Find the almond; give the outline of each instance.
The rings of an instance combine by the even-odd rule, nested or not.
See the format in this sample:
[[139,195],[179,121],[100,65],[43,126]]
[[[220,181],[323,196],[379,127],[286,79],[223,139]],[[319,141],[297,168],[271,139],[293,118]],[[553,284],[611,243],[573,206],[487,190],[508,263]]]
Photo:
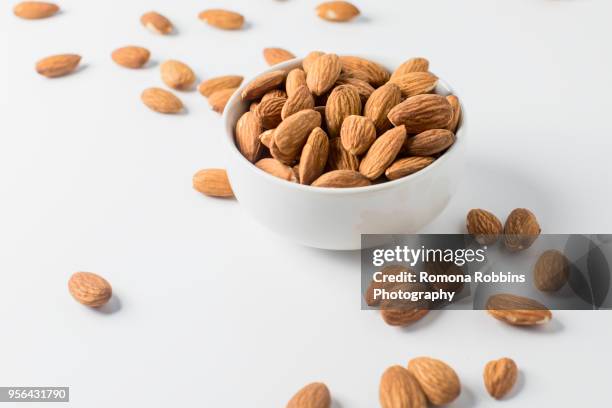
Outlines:
[[306,141],[312,130],[321,125],[321,117],[319,113],[313,110],[303,110],[286,118],[276,129],[274,133],[274,143],[280,152],[287,157],[297,158]]
[[167,60],[162,63],[160,67],[161,77],[164,83],[171,88],[179,90],[187,90],[192,86],[196,79],[195,74],[189,66],[177,60]]
[[352,170],[357,171],[359,167],[359,159],[353,154],[344,149],[341,138],[337,137],[330,140],[329,154],[327,166],[327,170]]
[[371,120],[363,116],[351,115],[344,120],[342,125],[340,135],[343,147],[349,152],[355,155],[361,155],[367,151],[376,139],[376,128]]
[[287,102],[287,98],[283,97],[273,97],[262,101],[256,108],[255,113],[261,120],[264,129],[274,129],[280,124],[282,120],[281,113],[286,102]]
[[107,303],[112,296],[112,286],[103,278],[96,274],[88,272],[77,272],[72,275],[68,283],[69,292],[75,300],[84,305],[95,308],[100,307]]
[[529,248],[537,239],[541,231],[541,229],[535,216],[532,212],[527,209],[521,208],[513,210],[507,219],[504,228],[504,243],[507,249],[511,251],[520,251]]
[[[274,134],[272,134],[272,139],[269,143],[269,150],[272,157],[280,162],[289,166],[293,166],[296,162],[297,158],[296,156],[286,154],[280,151],[276,145],[274,139]],[[275,128],[274,132],[277,130]]]
[[150,57],[150,52],[146,48],[135,46],[128,46],[120,48],[113,51],[111,55],[113,61],[119,65],[124,67],[133,69],[142,68],[148,61]]
[[483,376],[485,387],[491,396],[496,399],[501,399],[509,393],[516,383],[518,376],[518,368],[515,362],[509,358],[503,358],[498,360],[494,360],[487,363],[484,369]]
[[410,155],[429,156],[444,151],[453,144],[455,140],[455,136],[451,131],[444,129],[430,129],[407,139],[404,146],[404,152]]
[[214,93],[221,90],[227,89],[236,88],[240,86],[243,80],[243,76],[233,75],[227,75],[208,79],[204,81],[199,85],[198,90],[202,95],[206,97],[210,97]]
[[173,30],[173,26],[171,22],[164,16],[156,12],[152,11],[142,15],[140,20],[142,25],[144,26],[152,32],[163,35],[170,34]]
[[450,95],[446,97],[452,108],[453,112],[452,119],[446,128],[454,133],[456,133],[459,123],[461,119],[461,105],[457,97],[453,95]]
[[280,86],[285,80],[287,73],[281,70],[277,70],[261,75],[249,83],[242,92],[242,100],[253,100],[263,96],[267,92]]
[[339,85],[350,85],[356,88],[361,98],[362,104],[365,104],[370,97],[375,91],[373,87],[367,82],[361,79],[344,76],[341,74],[336,84]]
[[312,62],[306,77],[307,84],[312,93],[316,95],[322,95],[333,87],[340,75],[342,68],[339,57],[335,54],[325,54]]
[[372,120],[379,134],[383,133],[392,127],[391,123],[387,117],[392,108],[401,103],[402,99],[401,90],[396,84],[388,83],[375,90],[365,104],[364,115]]
[[211,168],[209,169],[204,169],[197,172],[193,177],[193,188],[197,191],[208,196],[219,197],[233,197],[234,195],[225,169]]
[[461,386],[459,378],[454,370],[447,364],[439,360],[427,357],[420,357],[410,360],[408,366],[408,370],[418,382],[422,390],[430,403],[437,406],[449,404],[455,400],[459,395],[461,391]]
[[311,383],[299,390],[291,399],[286,406],[286,408],[330,408],[331,404],[331,398],[329,390],[325,384],[321,383]]
[[355,88],[349,85],[340,85],[332,91],[327,101],[325,113],[327,124],[327,129],[330,137],[334,137],[339,136],[342,124],[345,118],[352,115],[360,115],[362,107],[360,95]]
[[417,95],[429,93],[434,90],[438,82],[438,78],[434,75],[428,72],[411,72],[393,78],[389,81],[395,84],[402,90],[402,96],[406,98]]
[[229,100],[233,95],[236,92],[237,88],[226,88],[228,89],[223,89],[215,92],[211,94],[208,100],[209,104],[214,111],[218,113],[222,114]]
[[351,20],[358,16],[360,12],[358,8],[352,4],[346,1],[329,1],[319,5],[316,10],[319,17],[325,20],[335,22],[346,22]]
[[417,172],[425,168],[434,162],[436,158],[430,157],[425,157],[415,156],[400,159],[394,162],[391,166],[386,169],[385,174],[389,180],[393,180],[401,178]]
[[427,404],[425,396],[418,382],[406,368],[397,365],[388,368],[383,374],[381,378],[379,390],[379,397],[381,408],[427,408]]
[[263,131],[261,120],[255,113],[249,111],[243,114],[237,123],[235,131],[236,144],[239,150],[248,161],[256,162],[261,152],[261,144],[259,140],[259,136]]
[[274,98],[282,98],[287,99],[287,94],[284,90],[280,89],[272,89],[264,94],[260,102],[263,102],[269,99]]
[[502,222],[491,212],[481,209],[471,209],[467,216],[466,226],[468,233],[472,235],[477,242],[482,245],[493,245],[498,239],[503,230]]
[[321,56],[325,55],[325,53],[320,51],[312,51],[303,59],[302,64],[303,69],[307,74],[315,60],[319,58]]
[[534,283],[537,289],[544,292],[558,292],[567,282],[570,275],[570,263],[566,256],[561,252],[557,250],[547,250],[539,257],[534,268]]
[[404,125],[390,130],[381,136],[374,142],[361,162],[359,171],[371,180],[375,180],[384,173],[387,168],[392,164],[401,149],[406,137],[406,130]]
[[403,327],[408,326],[420,320],[426,316],[429,312],[429,308],[418,308],[387,308],[381,310],[381,315],[386,324],[392,326]]
[[328,159],[329,149],[329,141],[326,133],[321,128],[317,127],[310,134],[303,148],[300,159],[299,173],[299,182],[302,184],[309,185],[320,176],[323,172]]
[[306,79],[306,73],[301,69],[297,68],[292,70],[291,70],[287,76],[286,83],[286,92],[289,98],[294,95],[297,90],[302,86],[307,86]]
[[363,58],[352,56],[342,56],[340,59],[343,72],[350,76],[362,79],[366,81],[375,87],[378,87],[384,84],[389,80],[390,76],[389,72],[381,65],[372,61]]
[[452,107],[445,97],[438,95],[431,95],[427,94],[414,96],[397,105],[389,112],[388,117],[392,124],[396,126],[405,125],[408,133],[419,133],[431,129],[444,129],[452,119]]
[[262,144],[267,147],[270,148],[272,144],[273,138],[274,129],[270,129],[265,131],[259,135],[259,139]]
[[[396,284],[395,282],[383,281],[377,281],[373,279],[367,289],[365,294],[364,299],[367,305],[371,307],[378,306],[381,302],[380,298],[376,298],[374,293],[376,289],[381,289],[392,290]],[[407,267],[403,265],[387,265],[380,270],[383,277],[391,276],[396,275],[403,272],[415,272]]]
[[303,85],[294,91],[293,95],[288,98],[286,102],[282,108],[282,116],[281,114],[283,120],[297,112],[304,110],[312,110],[315,106],[315,102],[313,97],[310,91],[307,86]]
[[41,19],[45,18],[50,17],[55,14],[59,11],[59,7],[55,4],[46,2],[30,1],[23,1],[25,2],[18,3],[13,9],[14,14],[19,17],[25,19]]
[[297,182],[297,178],[295,173],[292,168],[273,158],[265,158],[256,162],[255,165],[262,170],[274,176],[290,182]]
[[61,54],[47,57],[37,62],[36,66],[36,70],[39,74],[49,78],[61,77],[74,71],[82,58],[78,55],[74,54]]
[[371,184],[369,180],[358,172],[353,170],[333,170],[322,175],[313,182],[312,186],[318,187],[339,188],[363,187]]
[[272,66],[286,61],[291,60],[296,58],[294,54],[284,49],[280,48],[265,48],[263,51],[264,58],[268,64],[268,65]]
[[244,17],[240,14],[235,12],[222,9],[209,9],[199,13],[199,19],[214,27],[226,30],[237,30],[242,28],[244,24]]
[[148,88],[142,92],[141,99],[146,106],[155,111],[161,113],[179,113],[183,108],[183,104],[179,98],[170,92],[160,88]]
[[499,294],[491,296],[487,301],[486,307],[490,315],[497,319],[512,325],[523,326],[531,326],[545,323],[551,320],[552,314],[545,306],[535,300],[510,294]]
[[418,57],[416,58],[412,58],[406,61],[399,66],[392,74],[391,79],[408,73],[415,72],[427,72],[429,69],[429,62],[427,59]]

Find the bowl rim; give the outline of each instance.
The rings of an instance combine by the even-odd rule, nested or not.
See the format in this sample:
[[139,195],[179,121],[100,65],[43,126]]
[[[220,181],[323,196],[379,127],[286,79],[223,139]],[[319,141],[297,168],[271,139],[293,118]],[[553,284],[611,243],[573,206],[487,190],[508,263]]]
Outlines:
[[298,67],[302,62],[304,58],[296,58],[270,67],[245,80],[236,90],[227,103],[222,116],[226,134],[226,141],[229,145],[229,149],[240,165],[246,165],[255,176],[267,178],[271,182],[287,188],[310,193],[328,195],[348,195],[374,192],[387,189],[392,189],[404,183],[408,183],[427,176],[430,172],[434,171],[453,155],[459,154],[459,150],[465,142],[466,116],[462,99],[444,79],[438,78],[438,85],[447,90],[449,95],[457,96],[461,109],[461,118],[457,129],[455,142],[445,153],[424,169],[410,175],[398,179],[361,187],[338,188],[320,187],[292,182],[276,177],[260,169],[244,157],[237,147],[234,139],[235,123],[231,123],[230,115],[242,102],[241,93],[247,85],[260,76],[267,73],[279,70],[289,71]]

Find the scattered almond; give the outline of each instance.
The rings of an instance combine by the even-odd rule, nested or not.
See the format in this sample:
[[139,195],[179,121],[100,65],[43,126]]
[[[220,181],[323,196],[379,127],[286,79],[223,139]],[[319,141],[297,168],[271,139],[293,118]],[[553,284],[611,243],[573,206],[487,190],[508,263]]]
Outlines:
[[149,60],[150,56],[150,52],[146,48],[135,46],[128,46],[120,48],[113,51],[111,55],[113,61],[119,65],[124,67],[133,69],[142,68]]
[[265,158],[256,162],[255,165],[262,170],[274,176],[290,182],[297,182],[297,177],[293,169],[290,167],[273,158]]
[[280,48],[265,48],[263,51],[264,58],[268,64],[268,65],[272,66],[296,58],[294,54],[284,49]]
[[420,320],[426,316],[429,312],[428,308],[407,308],[387,308],[381,310],[381,315],[386,324],[392,326],[403,327],[408,326]]
[[536,241],[539,236],[541,229],[535,216],[532,212],[527,209],[521,208],[513,210],[507,219],[504,228],[504,243],[507,249],[514,252],[528,249]]
[[544,292],[557,292],[567,283],[570,275],[570,263],[566,256],[561,252],[557,250],[546,250],[539,258],[534,268],[534,283],[537,289]]
[[227,89],[236,88],[240,86],[243,80],[243,76],[233,75],[227,75],[208,79],[204,81],[199,85],[198,90],[202,95],[206,97],[210,97],[214,93],[221,90]]
[[404,152],[410,155],[429,156],[443,151],[450,147],[455,141],[455,136],[451,131],[444,129],[431,129],[406,139],[404,147]]
[[404,126],[391,129],[377,139],[372,145],[363,159],[360,164],[359,171],[372,181],[381,176],[385,171],[393,162],[401,149],[406,137],[406,130]]
[[162,15],[156,12],[152,11],[142,15],[140,20],[142,25],[154,33],[164,35],[170,34],[173,30],[173,26],[169,19]]
[[312,186],[318,187],[339,188],[345,188],[369,186],[371,182],[359,172],[352,170],[333,170],[322,175],[313,182]]
[[195,74],[188,65],[176,60],[167,60],[162,63],[160,67],[161,77],[164,83],[171,88],[179,90],[187,90],[192,86],[196,79]]
[[386,177],[390,180],[395,180],[409,175],[417,172],[425,168],[434,162],[436,158],[430,157],[426,157],[414,156],[400,159],[394,162],[391,166],[386,169],[385,173]]
[[408,366],[408,370],[418,382],[428,401],[432,404],[437,406],[450,404],[458,397],[461,391],[461,386],[459,378],[454,370],[447,364],[439,360],[427,357],[421,357],[410,360]]
[[72,275],[68,283],[69,292],[75,300],[84,305],[95,308],[103,306],[109,301],[112,296],[112,286],[103,278],[96,274],[88,272],[77,272]]
[[326,133],[321,128],[317,127],[310,134],[303,148],[300,160],[299,173],[299,183],[309,185],[320,176],[323,172],[328,159],[329,151],[329,141]]
[[183,104],[179,98],[170,92],[160,88],[147,88],[141,95],[141,99],[146,106],[155,111],[161,113],[179,113],[183,108]]
[[280,86],[285,80],[287,73],[281,70],[277,70],[259,76],[247,85],[242,92],[242,96],[243,100],[252,100],[263,96],[267,92]]
[[486,307],[490,315],[497,319],[513,325],[522,326],[530,326],[543,324],[551,320],[553,314],[545,306],[535,300],[524,297],[508,294],[498,294],[490,297],[487,302]]
[[37,62],[36,66],[36,70],[39,74],[49,78],[54,78],[66,75],[74,71],[80,62],[81,58],[79,55],[73,54],[61,54],[47,57]]
[[319,17],[325,20],[335,22],[346,22],[351,20],[358,16],[360,13],[359,9],[351,3],[344,1],[329,1],[319,5],[316,10]]
[[236,125],[235,133],[236,143],[239,150],[249,161],[256,162],[260,155],[261,151],[261,144],[259,140],[259,136],[263,131],[261,120],[255,113],[249,111],[243,114]]
[[211,94],[208,100],[209,104],[214,111],[218,113],[222,114],[229,100],[233,95],[236,92],[237,88],[225,88],[227,89],[222,89]]
[[291,399],[286,406],[286,408],[330,408],[331,404],[331,396],[329,390],[325,384],[321,383],[311,383],[298,391]]
[[482,245],[491,245],[498,241],[499,237],[503,231],[503,227],[501,221],[491,212],[481,209],[471,209],[467,216],[466,226],[468,233],[472,235],[477,242]]
[[332,88],[338,79],[340,75],[342,68],[339,57],[335,54],[325,54],[314,60],[311,65],[307,74],[306,81],[308,86],[312,93],[318,96],[323,94]]
[[227,30],[237,30],[243,27],[245,19],[241,14],[235,12],[222,9],[209,9],[199,13],[199,19],[214,27]]
[[518,368],[515,362],[509,358],[502,358],[502,359],[491,361],[486,364],[483,374],[484,383],[487,390],[492,397],[496,399],[501,399],[509,393],[516,383],[518,376]]
[[340,135],[343,147],[349,152],[355,155],[361,155],[367,151],[376,139],[376,129],[372,121],[366,117],[355,115],[346,117],[342,124]]
[[219,197],[233,197],[234,195],[225,169],[212,168],[210,169],[204,169],[197,172],[193,177],[193,188],[197,191],[208,196]]
[[51,17],[59,11],[59,7],[55,4],[46,2],[30,1],[25,1],[17,4],[13,9],[14,14],[18,17],[25,19],[41,19]]
[[417,381],[413,376],[406,368],[397,365],[388,368],[382,375],[379,388],[379,397],[381,408],[427,408],[427,403],[426,398],[420,386]]

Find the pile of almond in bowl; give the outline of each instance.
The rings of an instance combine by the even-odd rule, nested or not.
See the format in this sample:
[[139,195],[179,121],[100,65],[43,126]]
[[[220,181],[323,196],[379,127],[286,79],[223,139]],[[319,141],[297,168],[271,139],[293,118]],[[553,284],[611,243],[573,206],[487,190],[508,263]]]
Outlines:
[[250,109],[240,117],[235,127],[236,144],[240,152],[260,169],[284,180],[313,186],[342,188],[367,186],[404,177],[426,168],[452,146],[461,117],[460,103],[455,95],[442,96],[435,93],[438,78],[429,71],[429,62],[423,58],[412,58],[403,63],[392,73],[378,63],[359,57],[328,54],[314,50],[303,59],[302,66],[289,71],[277,70],[261,75],[245,86],[241,94],[242,100],[250,102]]

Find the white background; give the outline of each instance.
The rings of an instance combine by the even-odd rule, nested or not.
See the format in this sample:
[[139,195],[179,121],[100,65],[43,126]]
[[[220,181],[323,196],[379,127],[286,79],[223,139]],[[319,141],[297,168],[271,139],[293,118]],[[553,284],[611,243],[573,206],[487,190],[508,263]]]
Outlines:
[[[428,56],[433,71],[450,83],[461,95],[470,120],[469,172],[457,196],[426,232],[462,232],[465,214],[471,207],[485,207],[504,217],[514,207],[530,207],[538,216],[546,233],[612,232],[610,179],[612,64],[610,48],[612,6],[608,0],[504,0],[356,1],[364,14],[357,22],[341,25],[323,22],[314,15],[315,1],[167,1],[104,1],[62,0],[63,13],[45,21],[24,21],[12,16],[12,2],[3,2],[0,11],[0,306],[2,322],[0,385],[70,385],[72,406],[92,408],[114,406],[281,407],[299,387],[316,379],[327,383],[339,408],[377,407],[379,374],[390,364],[405,364],[411,357],[430,354],[454,365],[464,384],[462,396],[453,406],[493,406],[480,381],[485,361],[507,355],[515,359],[523,371],[518,388],[504,406],[609,406],[612,329],[609,312],[555,312],[555,323],[537,331],[509,328],[479,311],[434,313],[410,329],[388,328],[377,313],[360,311],[358,256],[354,253],[331,253],[297,246],[263,229],[244,214],[237,202],[202,197],[191,189],[191,175],[202,167],[224,167],[223,123],[197,92],[180,93],[189,113],[172,117],[153,113],[141,104],[139,96],[145,87],[161,85],[157,64],[170,57],[190,64],[201,79],[223,74],[253,75],[266,67],[260,52],[266,46],[282,46],[301,56],[312,49],[370,55],[395,65],[412,56]],[[68,277],[78,270],[98,272],[112,283],[117,297],[110,312],[95,312],[75,303],[66,290]],[[70,76],[50,81],[34,73],[34,62],[45,56],[66,51],[83,55],[82,69]],[[223,32],[206,26],[196,18],[199,10],[217,5],[244,13],[249,27],[241,32]],[[111,50],[132,43],[151,49],[153,64],[140,72],[119,68],[110,59]],[[139,24],[139,16],[152,8],[173,20],[179,33],[166,37],[152,35]]]

